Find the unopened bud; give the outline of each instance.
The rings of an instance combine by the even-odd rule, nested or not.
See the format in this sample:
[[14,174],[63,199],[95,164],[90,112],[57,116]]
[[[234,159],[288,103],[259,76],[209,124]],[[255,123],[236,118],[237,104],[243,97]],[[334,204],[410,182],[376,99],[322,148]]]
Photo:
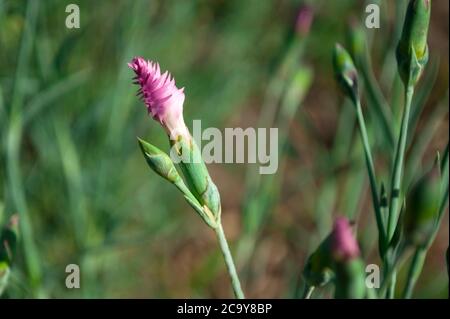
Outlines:
[[358,91],[357,78],[358,77],[356,68],[350,55],[340,44],[336,44],[333,53],[333,63],[335,75],[338,82],[345,94],[353,100],[357,99],[358,95]]
[[430,18],[431,6],[431,0],[410,0],[406,14],[401,37],[397,47],[396,54],[400,76],[406,86],[415,85],[422,72],[424,67],[428,61],[428,54],[427,37]]
[[305,5],[307,6],[303,6],[299,9],[296,21],[296,30],[299,35],[303,37],[307,36],[308,35],[313,21],[314,13],[312,7]]
[[178,173],[172,161],[168,155],[159,149],[155,146],[143,140],[138,138],[139,145],[148,164],[152,170],[162,177],[171,182],[174,183],[181,178]]
[[407,242],[416,246],[425,246],[433,231],[438,213],[440,186],[440,177],[439,166],[436,162],[433,168],[416,182],[408,194],[407,199],[404,220],[404,234]]

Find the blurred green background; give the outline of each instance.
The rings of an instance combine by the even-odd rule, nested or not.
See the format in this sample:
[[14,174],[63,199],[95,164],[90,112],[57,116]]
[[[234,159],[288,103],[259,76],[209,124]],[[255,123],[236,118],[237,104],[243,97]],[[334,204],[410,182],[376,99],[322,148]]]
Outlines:
[[[267,91],[288,49],[300,36],[294,30],[299,7],[307,3],[314,8],[314,20],[308,36],[301,36],[302,51],[295,57],[311,78],[303,101],[297,99],[289,123],[276,122],[287,134],[286,145],[281,150],[283,160],[277,176],[259,176],[254,183],[257,166],[240,164],[211,164],[209,168],[222,196],[222,218],[248,298],[294,298],[301,284],[299,277],[307,256],[330,230],[334,215],[345,215],[358,221],[358,236],[366,261],[379,263],[375,245],[376,232],[363,158],[351,108],[336,88],[331,65],[331,52],[335,42],[346,43],[346,28],[351,18],[364,22],[366,3],[379,3],[381,8],[381,29],[366,30],[375,73],[395,115],[400,113],[394,86],[396,67],[393,49],[407,1],[385,1],[201,0],[131,1],[109,0],[44,1],[0,0],[0,222],[17,211],[21,219],[21,245],[5,297],[115,298],[232,297],[229,281],[212,231],[205,226],[174,188],[148,169],[136,142],[138,135],[167,151],[168,145],[164,131],[146,115],[145,107],[135,95],[137,88],[131,84],[132,72],[126,65],[136,54],[157,61],[175,77],[178,87],[186,87],[185,118],[190,128],[193,119],[202,119],[202,127],[256,127],[272,104],[267,107]],[[429,165],[436,150],[442,150],[448,141],[448,0],[434,0],[429,43],[435,81],[418,125],[413,145],[423,144],[416,152],[414,148],[407,154],[419,161],[406,170],[412,180],[418,168]],[[448,215],[430,252],[415,297],[448,297],[448,281],[444,253],[449,241]],[[65,288],[65,267],[72,262],[81,266],[81,290]],[[71,2],[80,7],[80,29],[67,29],[65,8]],[[371,129],[379,170],[386,167],[387,156],[377,138],[376,129]],[[256,230],[248,226],[259,212],[263,221]],[[264,211],[248,207],[252,202],[264,203]],[[370,112],[365,110],[367,122],[374,121]]]

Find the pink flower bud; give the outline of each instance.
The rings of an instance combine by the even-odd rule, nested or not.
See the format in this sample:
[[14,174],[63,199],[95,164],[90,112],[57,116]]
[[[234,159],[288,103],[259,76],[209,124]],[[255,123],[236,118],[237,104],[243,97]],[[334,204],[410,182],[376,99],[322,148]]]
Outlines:
[[296,21],[296,29],[297,33],[301,36],[305,36],[308,35],[313,19],[313,9],[309,6],[305,5],[299,9]]
[[149,113],[155,120],[159,121],[166,131],[171,139],[175,140],[178,136],[182,135],[190,137],[183,118],[184,88],[178,89],[175,85],[175,81],[168,71],[161,73],[159,64],[136,56],[128,65],[134,71],[136,75],[134,83],[140,86],[138,93],[146,105]]
[[360,254],[359,248],[357,242],[354,237],[351,226],[349,222],[346,218],[341,217],[336,219],[331,236],[331,250],[334,258],[338,261],[346,261],[358,257]]

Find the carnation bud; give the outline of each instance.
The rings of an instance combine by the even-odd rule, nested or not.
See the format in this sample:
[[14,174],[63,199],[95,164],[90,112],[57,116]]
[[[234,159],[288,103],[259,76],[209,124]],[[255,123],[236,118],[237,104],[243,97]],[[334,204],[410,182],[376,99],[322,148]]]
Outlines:
[[427,36],[430,18],[431,6],[431,0],[411,0],[408,6],[404,22],[402,34],[397,47],[396,54],[399,71],[401,78],[406,86],[415,85],[421,74],[424,67],[428,61],[428,55]]
[[217,227],[217,218],[210,213],[210,209],[207,207],[203,207],[199,200],[196,197],[186,186],[170,157],[164,152],[153,145],[143,140],[138,138],[139,145],[148,164],[153,171],[176,186],[183,194],[189,204],[200,216],[207,224],[213,228]]
[[160,67],[158,63],[146,60],[140,57],[136,57],[127,65],[134,71],[136,75],[134,83],[140,86],[138,93],[142,98],[150,115],[163,126],[169,136],[173,140],[182,135],[188,138],[190,137],[183,118],[184,88],[178,89],[175,85],[175,81],[167,71],[161,75]]
[[349,221],[345,218],[336,218],[331,236],[331,253],[333,260],[333,267],[335,274],[335,283],[336,287],[335,292],[335,298],[342,299],[355,299],[364,298],[365,294],[365,278],[364,265],[360,257],[360,251],[356,240],[353,234],[352,228]]
[[162,177],[171,182],[174,183],[181,178],[178,173],[172,161],[168,155],[153,145],[139,138],[138,139],[139,145],[148,164],[152,170]]
[[344,93],[350,98],[355,101],[358,97],[357,72],[356,68],[350,55],[340,44],[336,44],[333,53],[333,62],[334,70],[336,78]]
[[360,253],[357,241],[354,237],[351,226],[349,222],[346,218],[337,218],[334,224],[333,230],[331,234],[331,253],[334,259],[339,262],[343,261],[347,261],[359,257]]
[[404,235],[407,243],[417,246],[425,246],[434,229],[436,220],[438,216],[439,199],[440,191],[440,175],[439,166],[436,162],[432,169],[419,179],[412,187],[407,196],[407,199],[404,220]]
[[296,30],[299,35],[303,37],[307,36],[308,35],[313,21],[314,13],[312,7],[305,5],[300,8],[297,15],[296,24]]
[[[139,93],[147,107],[149,114],[163,126],[170,138],[170,142],[172,147],[171,154],[178,161],[190,191],[195,198],[186,198],[191,203],[200,204],[202,213],[206,214],[209,225],[217,225],[220,219],[221,208],[219,191],[210,176],[202,157],[201,152],[187,129],[183,118],[184,88],[178,89],[175,85],[175,81],[168,72],[161,74],[159,64],[136,56],[128,65],[136,73],[135,82],[140,86]],[[163,177],[172,182],[174,178],[181,180],[170,158],[157,148],[140,140],[140,145],[151,168]]]

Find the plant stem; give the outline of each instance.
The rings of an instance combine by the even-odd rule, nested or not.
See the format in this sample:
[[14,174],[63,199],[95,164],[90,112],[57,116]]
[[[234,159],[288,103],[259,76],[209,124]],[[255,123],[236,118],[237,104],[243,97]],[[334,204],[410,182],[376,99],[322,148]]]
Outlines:
[[309,287],[305,287],[305,289],[303,299],[311,299],[312,294],[315,288],[314,286],[307,286]]
[[372,200],[375,212],[376,221],[382,245],[386,244],[385,243],[386,236],[380,209],[376,178],[374,166],[373,159],[371,152],[369,141],[364,119],[359,98],[354,98],[358,122],[363,145],[370,184],[372,196]]
[[397,280],[397,274],[395,270],[392,274],[391,281],[389,285],[388,291],[387,291],[386,295],[386,299],[393,299],[395,296],[395,288]]
[[34,239],[32,223],[30,217],[30,213],[25,192],[24,183],[20,165],[20,151],[23,132],[23,116],[24,92],[23,79],[25,71],[29,63],[33,46],[33,40],[39,8],[39,2],[35,1],[27,3],[25,24],[22,35],[15,76],[14,77],[14,87],[11,100],[11,108],[6,143],[6,161],[7,183],[14,209],[18,212],[20,220],[21,246],[24,255],[25,267],[33,297],[42,297],[43,293],[41,285],[42,273],[38,250]]
[[219,223],[215,230],[219,242],[220,248],[222,252],[230,278],[235,297],[239,299],[243,299],[245,298],[243,293],[234,263],[231,254],[224,232],[223,228],[221,223]]
[[384,266],[385,271],[384,278],[379,291],[379,297],[383,298],[383,296],[388,296],[386,297],[392,298],[395,287],[396,275],[397,271],[403,264],[406,260],[409,254],[409,250],[405,243],[400,245],[400,246],[394,256],[390,256],[387,254]]
[[[390,199],[387,230],[387,244],[388,246],[394,234],[398,220],[398,210],[400,199],[401,184],[404,164],[404,157],[406,149],[407,136],[409,123],[410,112],[414,90],[414,85],[408,85],[405,90],[405,106],[402,117],[400,131],[394,162],[392,178],[391,184]],[[391,286],[389,291],[393,291],[395,288],[395,279],[389,282]],[[392,278],[396,277],[395,269],[393,270]]]
[[402,177],[404,162],[404,158],[406,146],[407,136],[409,121],[412,98],[414,93],[414,86],[408,86],[405,91],[405,99],[406,101],[401,123],[401,127],[398,141],[394,163],[391,186],[390,199],[387,233],[387,240],[390,241],[394,233],[396,227],[398,216],[398,208],[400,200],[400,192]]
[[412,296],[413,290],[422,270],[425,261],[426,255],[426,249],[418,248],[415,253],[409,269],[407,281],[403,294],[403,299],[410,299]]

